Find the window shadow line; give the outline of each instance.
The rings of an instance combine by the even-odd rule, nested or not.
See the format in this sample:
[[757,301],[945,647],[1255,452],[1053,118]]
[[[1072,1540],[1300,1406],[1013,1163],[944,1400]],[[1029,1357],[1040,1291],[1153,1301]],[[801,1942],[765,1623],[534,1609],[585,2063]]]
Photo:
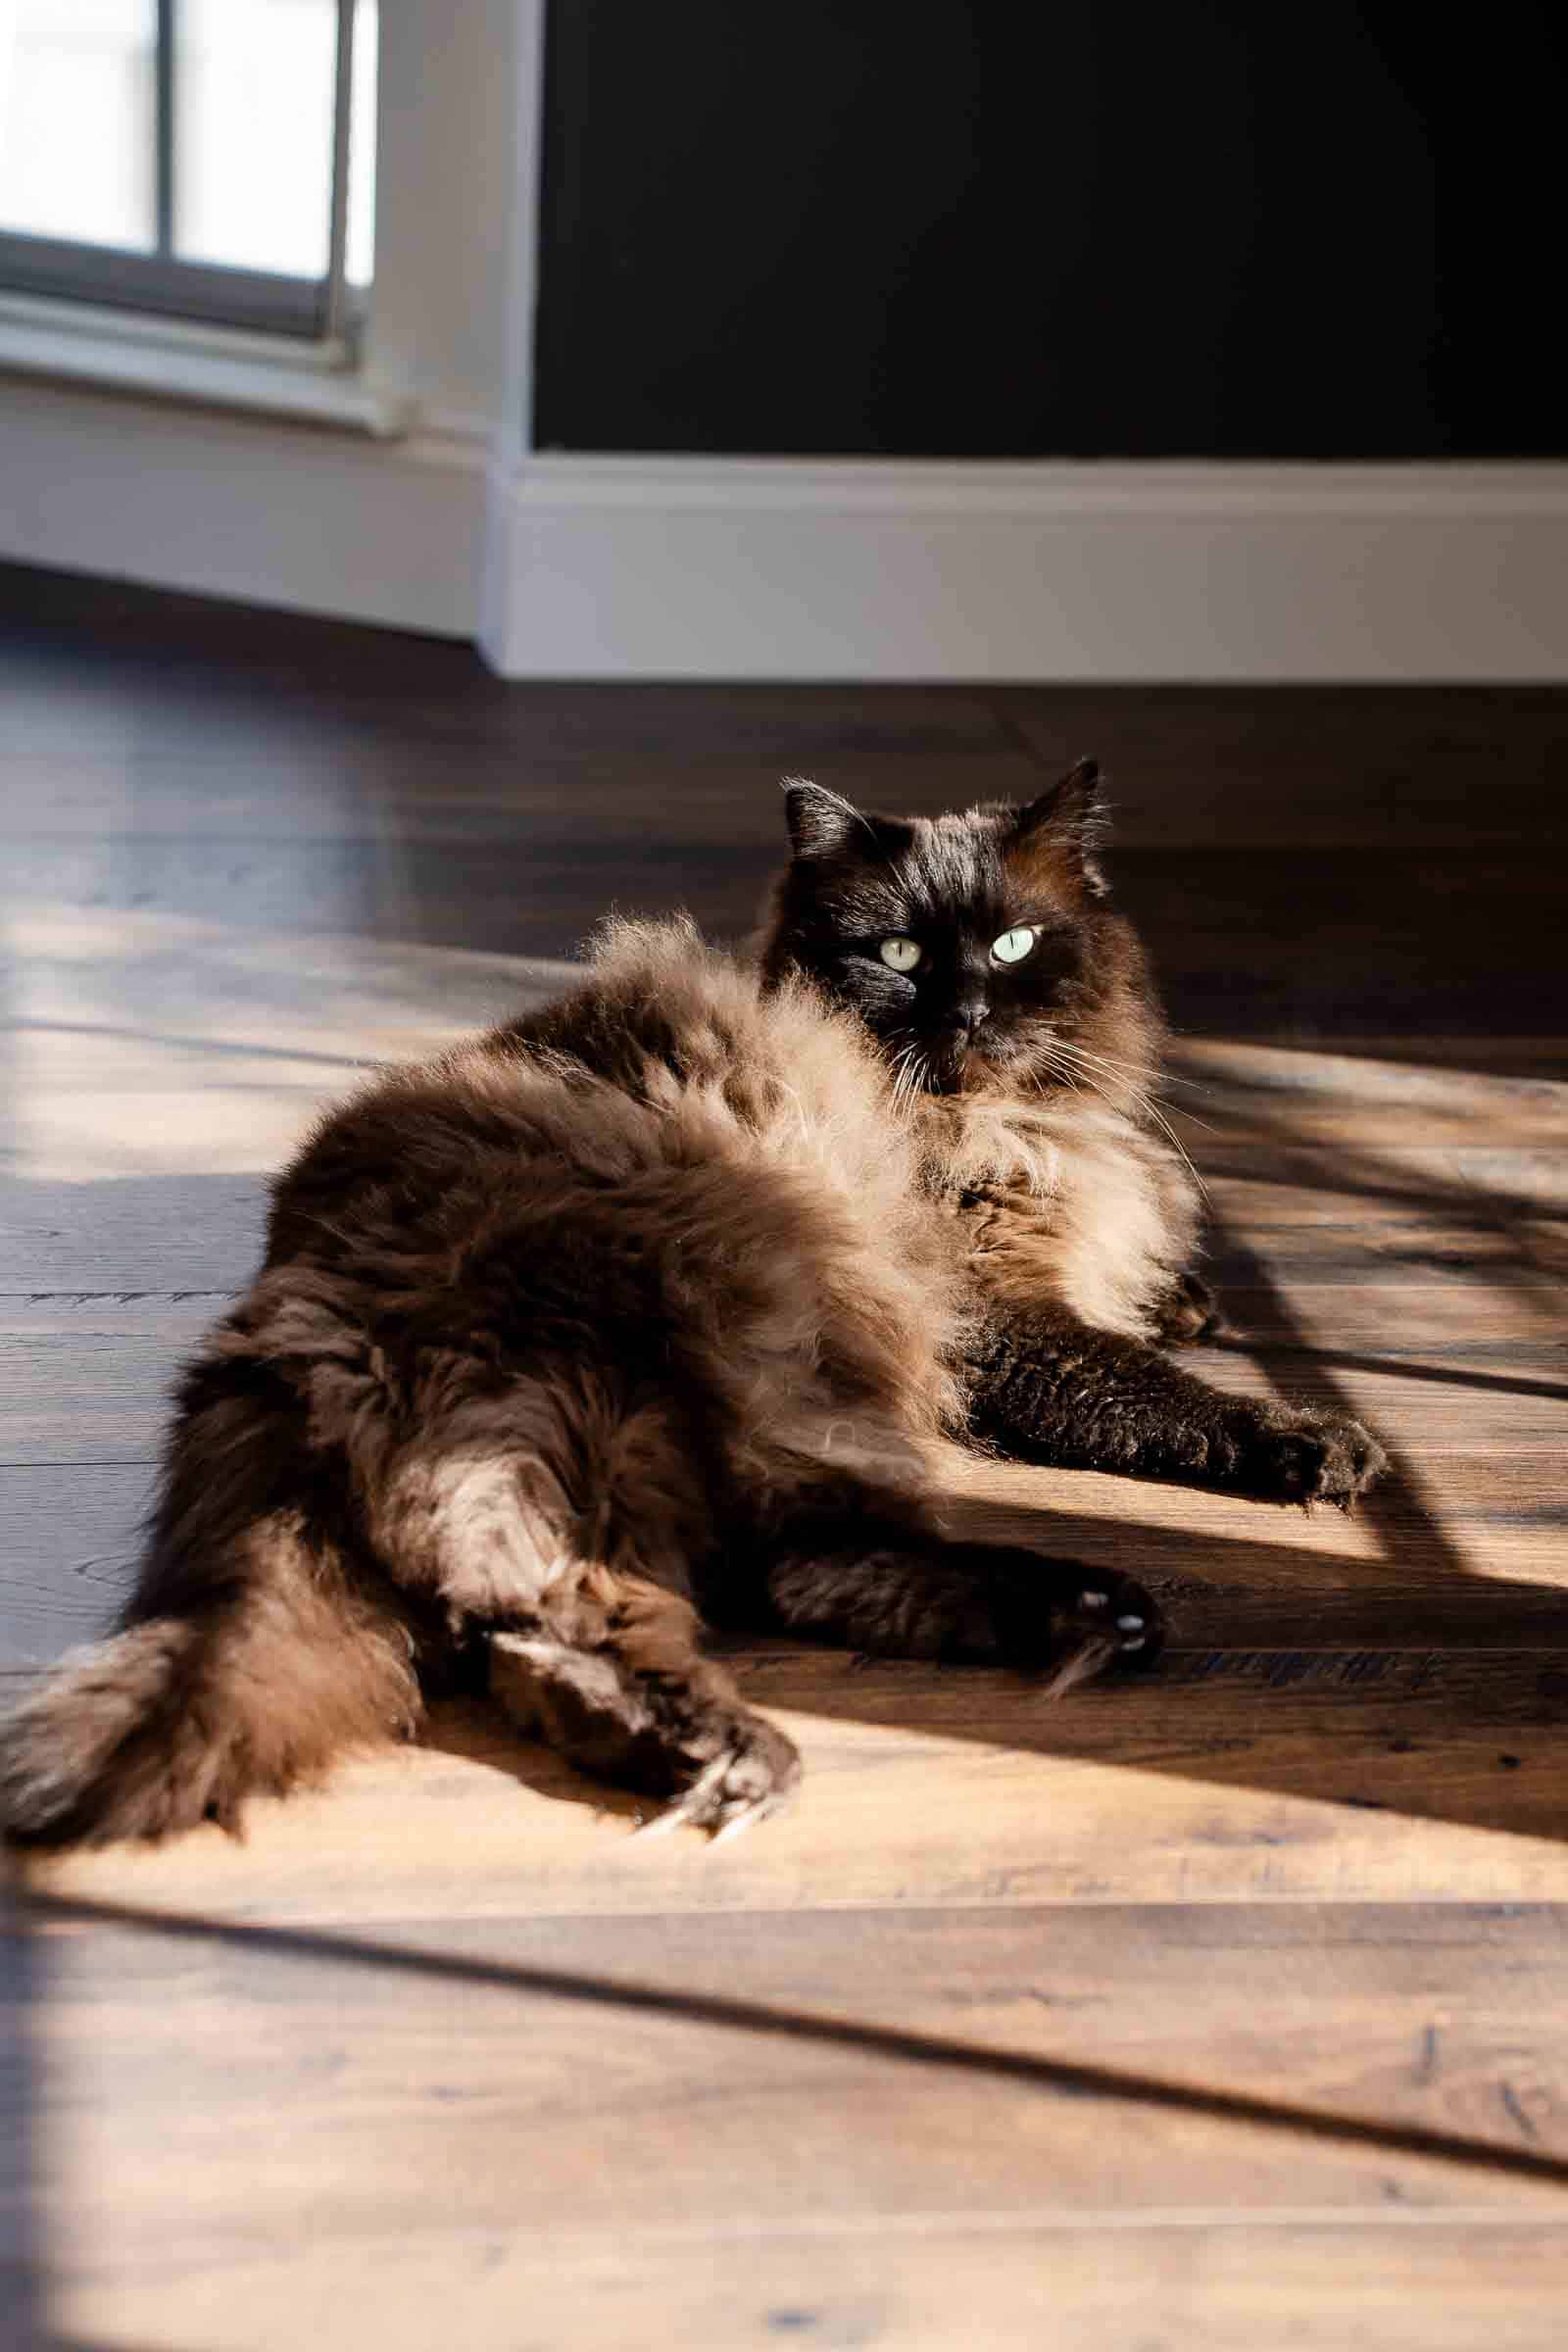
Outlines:
[[1307,1362],[1328,1368],[1543,1398],[1568,1405],[1568,1386],[1499,1374],[1454,1369],[1407,1359],[1357,1354],[1264,1336],[1254,1340],[1240,1335],[1206,1343],[1217,1351],[1249,1357],[1265,1366],[1276,1360]]
[[[1411,1517],[1423,1540],[1427,1557],[1450,1577],[1462,1578],[1471,1574],[1470,1565],[1425,1498],[1421,1480],[1402,1447],[1384,1438],[1389,1464],[1384,1474],[1358,1501],[1358,1510],[1374,1532],[1386,1559],[1397,1559],[1397,1518],[1401,1510]],[[1265,1370],[1271,1354],[1311,1355],[1314,1346],[1283,1285],[1276,1280],[1261,1256],[1224,1217],[1214,1217],[1212,1228],[1214,1250],[1245,1270],[1247,1286],[1260,1307],[1256,1328],[1247,1338]],[[1350,1418],[1357,1418],[1354,1402],[1329,1373],[1322,1382],[1332,1405]]]
[[365,1075],[388,1066],[383,1057],[325,1053],[305,1047],[270,1045],[248,1040],[229,1040],[101,1023],[62,1021],[28,1017],[17,1017],[0,1022],[3,1032],[102,1039],[166,1048],[195,1054],[301,1062]]
[[253,1953],[267,1950],[296,1958],[324,1959],[407,1975],[692,2023],[1007,2081],[1068,2095],[1107,2098],[1165,2112],[1301,2136],[1332,2145],[1362,2147],[1568,2188],[1568,2156],[1533,2148],[1515,2148],[1430,2127],[1337,2115],[1243,2092],[1209,2090],[1102,2064],[989,2048],[908,2029],[825,2017],[721,1995],[628,1984],[575,1972],[410,1949],[369,1939],[279,1925],[261,1927],[183,1913],[162,1912],[24,1887],[22,1904],[37,1923],[128,1929]]

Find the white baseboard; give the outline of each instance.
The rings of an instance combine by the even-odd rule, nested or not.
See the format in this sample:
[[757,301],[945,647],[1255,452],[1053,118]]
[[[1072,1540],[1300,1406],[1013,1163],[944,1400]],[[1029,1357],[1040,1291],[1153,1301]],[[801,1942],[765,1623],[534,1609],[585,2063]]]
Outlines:
[[480,641],[492,665],[506,677],[875,680],[1539,682],[1568,680],[1568,465],[1358,466],[902,463],[530,456],[486,474],[482,419],[393,440],[0,378],[0,558]]
[[896,463],[543,457],[491,475],[480,646],[507,677],[1170,681],[1546,681],[1568,679],[1568,465],[1214,465]]
[[459,637],[473,637],[478,624],[488,437],[480,427],[378,441],[365,433],[85,391],[15,377],[0,380],[0,558],[165,587]]

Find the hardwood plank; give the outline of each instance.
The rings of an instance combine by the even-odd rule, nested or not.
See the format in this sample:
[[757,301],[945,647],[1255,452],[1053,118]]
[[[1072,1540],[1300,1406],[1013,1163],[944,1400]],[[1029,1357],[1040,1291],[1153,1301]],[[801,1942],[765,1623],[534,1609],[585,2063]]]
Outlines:
[[88,1296],[79,1305],[46,1301],[10,1308],[8,1333],[0,1343],[0,1417],[7,1463],[145,1465],[156,1452],[168,1412],[168,1392],[173,1372],[220,1308],[221,1298],[125,1295],[123,1298]]
[[735,1661],[743,1689],[801,1743],[808,1771],[800,1805],[760,1836],[709,1851],[697,1838],[648,1841],[626,1836],[637,1803],[579,1778],[477,1703],[438,1707],[426,1748],[382,1753],[343,1767],[324,1795],[254,1808],[243,1847],[206,1829],[155,1852],[108,1852],[35,1866],[48,1889],[159,1910],[227,1911],[237,1905],[278,1922],[583,1912],[607,1918],[630,1913],[928,1904],[1376,1900],[1561,1901],[1568,1893],[1558,1760],[1568,1651],[1538,1647],[1508,1652],[1237,1653],[1216,1673],[1195,1652],[1144,1686],[1095,1688],[1054,1707],[1019,1678],[897,1663],[859,1667],[843,1653],[750,1650]]
[[[1244,2203],[1250,2230],[1369,2230],[1396,2265],[1389,2225],[1429,2230],[1441,2217],[1505,2233],[1538,2209],[1560,2234],[1559,2190],[1486,2163],[1568,2146],[1556,1984],[1565,1915],[1560,1910],[1324,1907],[1305,1913],[1231,1906],[1052,1914],[992,1908],[966,1915],[964,1968],[955,1976],[949,1912],[715,1918],[695,1946],[666,1919],[575,1920],[405,1920],[365,1936],[279,1936],[245,1924],[55,1926],[40,1938],[50,1996],[43,2062],[56,2099],[94,2118],[50,2177],[73,2225],[61,2251],[67,2310],[94,2308],[94,2278],[106,2273],[166,2327],[195,2286],[244,2289],[265,2253],[277,2291],[314,2292],[384,2244],[419,2247],[433,2282],[474,2238],[567,2248],[577,2295],[615,2247],[706,2264],[740,2246],[877,2244],[938,2234],[982,2279],[993,2240],[1023,2231],[1116,2229],[1135,2272],[1159,2234],[1185,2228],[1199,2242]],[[236,2093],[267,2114],[267,2130],[236,2148],[220,2120]],[[511,2160],[533,2117],[550,2116],[549,2163],[528,2169]],[[300,2214],[337,2261],[300,2279]],[[1482,1970],[1492,1990],[1484,2008],[1454,2016],[1451,1995]],[[1284,2059],[1292,2105],[1323,2132],[1298,2131],[1270,2100]],[[408,2088],[437,2057],[442,2100],[411,2106]],[[156,2120],[156,2163],[131,2138],[137,2119]],[[1418,2156],[1399,2137],[1426,2132],[1449,2153]],[[1181,2073],[1169,2069],[1171,2008],[1182,2017]]]
[[1020,1544],[1104,1567],[1135,1571],[1162,1599],[1176,1648],[1393,1649],[1555,1643],[1568,1627],[1568,1498],[1563,1495],[1559,1451],[1421,1454],[1419,1472],[1405,1464],[1356,1514],[1286,1511],[1170,1487],[1074,1473],[955,1463],[945,1487],[950,1524],[983,1541]]
[[[1245,2194],[1250,2209],[1386,2211],[1390,2202],[1556,2214],[1562,2197],[1562,2044],[1508,2000],[1480,2028],[1390,2033],[1397,2000],[1358,1998],[1354,1975],[1322,1946],[1324,1984],[1342,1983],[1336,2061],[1318,2060],[1288,2099],[1254,2094],[1259,2050],[1200,2017],[1175,2071],[1166,2050],[1083,2022],[1122,1924],[1097,1913],[1083,1956],[1091,1977],[1052,1976],[1070,2011],[1053,2015],[1053,1993],[984,2021],[993,1968],[1023,1969],[1045,1922],[1024,1916],[996,1947],[976,1935],[977,1964],[957,2014],[922,1981],[918,1935],[842,1914],[819,1927],[827,1996],[791,2004],[757,1921],[729,1919],[693,1984],[659,1921],[630,1930],[609,1958],[603,1925],[564,1922],[469,1934],[444,1921],[377,1939],[183,1927],[176,1936],[108,1924],[41,1936],[47,2002],[38,2057],[50,2097],[80,2119],[70,2153],[45,2165],[46,2192],[74,2217],[62,2257],[199,2265],[215,2251],[285,2241],[294,2214],[340,2238],[446,2228],[542,2230],[679,2225],[698,2209],[716,2236],[762,2215],[775,2227],[826,2221],[850,2207],[868,2225],[906,2215],[1211,2214]],[[509,2160],[531,2117],[551,2118],[549,2162],[523,2174]],[[866,1961],[910,1965],[892,2020],[867,1985]],[[1176,1960],[1170,1991],[1179,2000],[1196,1969],[1225,1975],[1228,1952],[1211,1936],[1207,1953]],[[267,2117],[267,2130],[236,2148],[224,2113],[235,2099]],[[410,2102],[409,2076],[437,2058],[443,2096]],[[1447,2099],[1394,2085],[1452,2069]],[[1257,1953],[1240,1972],[1255,1987]]]
[[397,735],[290,729],[276,741],[255,725],[236,746],[226,719],[205,741],[182,722],[162,741],[114,742],[88,757],[77,746],[10,758],[32,787],[7,832],[16,841],[65,853],[67,845],[158,846],[161,856],[179,843],[386,849],[393,844],[492,846],[532,860],[559,858],[575,846],[573,800],[590,791],[607,814],[596,855],[634,856],[636,816],[650,804],[669,812],[660,831],[659,852],[742,849],[779,862],[786,843],[780,777],[808,770],[874,805],[947,807],[958,763],[969,800],[1033,798],[1041,780],[1018,751],[973,727],[853,720],[810,722],[782,710],[727,740],[690,744],[673,757],[662,733],[650,728],[643,740],[581,738],[558,727],[465,741],[463,766],[432,791],[430,764],[447,748],[416,726]]
[[[270,1171],[290,1153],[321,1103],[345,1096],[376,1060],[419,1057],[557,991],[574,975],[567,965],[451,950],[387,949],[367,936],[294,941],[226,921],[42,905],[6,916],[20,961],[0,1024],[0,1139],[9,1160],[0,1188],[0,1289],[46,1287],[74,1250],[93,1268],[99,1222],[86,1183],[178,1172],[199,1185],[219,1174]],[[167,1241],[178,1235],[165,1208],[143,1217],[146,1238]],[[127,1228],[109,1198],[103,1222],[122,1240]],[[58,1189],[35,1201],[21,1186],[52,1182]],[[164,1287],[189,1287],[190,1278],[172,1266]],[[120,1287],[147,1287],[131,1272]]]
[[[1503,1369],[1517,1360],[1494,1350],[1476,1363],[1464,1348],[1439,1362],[1454,1378],[1434,1382],[1426,1349],[1405,1364],[1397,1354],[1373,1352],[1398,1315],[1407,1293],[1384,1293],[1382,1334],[1337,1314],[1338,1292],[1316,1294],[1292,1291],[1293,1328],[1288,1342],[1262,1342],[1254,1358],[1233,1349],[1206,1351],[1194,1367],[1212,1386],[1237,1393],[1275,1392],[1302,1403],[1344,1407],[1363,1418],[1396,1452],[1403,1450],[1426,1462],[1450,1449],[1473,1453],[1488,1449],[1531,1451],[1562,1443],[1568,1427],[1559,1363],[1554,1353],[1542,1356],[1543,1379],[1530,1377],[1528,1355],[1516,1378]],[[1539,1311],[1549,1313],[1550,1300],[1543,1298]],[[1379,1509],[1375,1491],[1366,1507]]]
[[[1219,1496],[1080,1473],[1039,1472],[955,1460],[948,1485],[952,1524],[983,1540],[1034,1545],[1103,1567],[1133,1567],[1164,1598],[1175,1647],[1229,1656],[1232,1652],[1514,1647],[1563,1640],[1568,1570],[1568,1511],[1557,1449],[1534,1453],[1424,1455],[1419,1494],[1400,1491],[1380,1504],[1378,1518],[1277,1512]],[[72,1643],[100,1634],[132,1574],[153,1465],[151,1418],[148,1452],[136,1461],[12,1464],[0,1472],[0,1669],[43,1665]]]
[[1216,1145],[1263,1138],[1309,1149],[1340,1140],[1350,1149],[1317,1162],[1328,1174],[1353,1173],[1356,1148],[1448,1146],[1474,1152],[1511,1143],[1516,1123],[1547,1140],[1560,1137],[1568,1114],[1568,1090],[1559,1074],[1561,1035],[1531,1042],[1446,1038],[1438,1023],[1422,1038],[1367,1039],[1362,1049],[1236,1037],[1221,1027],[1210,1033],[1182,1032],[1174,1042],[1170,1063],[1180,1082],[1172,1115],[1192,1113],[1213,1123]]
[[[1405,852],[1229,852],[1247,870],[1215,885],[1220,851],[1124,851],[1116,864],[1123,902],[1150,941],[1168,1003],[1180,1027],[1348,1038],[1415,1026],[1425,1011],[1441,1031],[1482,1039],[1493,1028],[1559,1038],[1568,1027],[1568,992],[1553,949],[1558,881],[1538,855],[1499,853],[1482,866],[1462,850],[1429,852],[1413,873]],[[750,847],[667,843],[651,834],[641,807],[617,832],[554,830],[501,858],[493,841],[423,843],[416,870],[401,841],[168,838],[163,842],[22,839],[10,858],[10,890],[22,900],[98,901],[182,919],[209,917],[226,905],[240,921],[295,935],[360,929],[380,940],[556,956],[571,954],[609,904],[645,914],[684,905],[712,935],[733,940],[748,933],[778,855],[776,834]],[[1462,892],[1474,923],[1454,930],[1454,968],[1434,980],[1428,940]],[[1303,959],[1292,942],[1312,931],[1340,942],[1332,967]],[[1239,927],[1249,939],[1246,988],[1237,982]],[[956,779],[943,771],[932,803],[953,799]],[[906,789],[876,797],[909,803]]]
[[[0,1413],[4,1420],[5,1459],[12,1462],[142,1462],[152,1457],[163,1426],[169,1381],[176,1365],[221,1309],[226,1293],[216,1289],[199,1295],[85,1292],[8,1302],[9,1333],[0,1342]],[[1396,1446],[1418,1449],[1425,1459],[1450,1449],[1469,1454],[1491,1448],[1531,1453],[1562,1442],[1568,1415],[1555,1383],[1524,1380],[1439,1388],[1392,1360],[1356,1359],[1371,1368],[1342,1369],[1330,1345],[1319,1361],[1310,1348],[1294,1351],[1282,1367],[1279,1387],[1304,1402],[1347,1401]],[[1203,1361],[1216,1386],[1242,1390],[1270,1385],[1238,1356]],[[165,1215],[172,1220],[189,1195],[183,1184],[166,1194]],[[1333,1316],[1307,1318],[1306,1330],[1337,1331]]]
[[151,1494],[150,1466],[72,1467],[0,1468],[0,1672],[46,1666],[70,1646],[103,1636],[131,1581],[139,1545],[140,1522]]
[[[952,1524],[983,1540],[1031,1545],[1099,1565],[1135,1569],[1164,1599],[1176,1647],[1206,1652],[1514,1647],[1562,1640],[1568,1568],[1568,1511],[1557,1449],[1533,1452],[1423,1455],[1418,1492],[1401,1487],[1380,1502],[1377,1519],[1279,1511],[1176,1488],[1070,1473],[981,1465],[954,1456],[947,1487]],[[99,1633],[131,1575],[152,1473],[156,1416],[147,1415],[147,1451],[134,1461],[14,1463],[0,1472],[0,1667],[42,1664],[70,1643]]]
[[1559,2341],[1568,2243],[1558,2223],[1443,2213],[1355,2224],[1321,2214],[1269,2222],[1216,2214],[1201,2225],[1124,2228],[1112,2218],[1049,2225],[1008,2216],[986,2228],[922,2213],[905,2224],[778,2230],[763,2225],[723,2237],[694,2229],[539,2235],[525,2230],[412,2233],[330,2245],[303,2230],[263,2257],[186,2274],[68,2281],[59,2310],[78,2337],[116,2352],[270,2352],[281,2316],[304,2311],[330,2341],[371,2340],[393,2352],[424,2352],[434,2312],[444,2332],[472,2350],[569,2343],[585,2352],[630,2352],[655,2340],[713,2352],[792,2342],[933,2352],[982,2340],[990,2352],[1031,2352],[1059,2340],[1079,2352],[1171,2352],[1193,2343],[1229,2352],[1470,2352],[1488,2342],[1518,2352],[1552,2352]]
[[[188,2045],[199,2069],[216,2063],[228,2000],[259,2030],[240,2063],[275,2064],[262,2012],[281,2005],[302,2028],[315,2007],[337,2007],[350,1971],[370,2067],[385,2074],[403,2036],[422,2041],[449,2007],[451,2082],[516,2094],[538,2067],[562,2074],[583,2010],[603,2012],[605,2074],[636,2069],[650,2104],[681,2097],[688,2043],[710,2052],[713,2070],[772,2063],[794,2043],[802,2071],[847,2054],[938,2085],[994,2057],[998,2080],[1136,2105],[1145,2092],[1232,2127],[1232,2145],[1320,2123],[1324,2141],[1413,2153],[1398,2137],[1431,2134],[1427,2151],[1458,2177],[1493,2154],[1568,2155],[1568,2036],[1556,1999],[1568,1916],[1561,1906],[1423,1904],[984,1907],[966,1913],[958,1968],[949,1909],[711,1914],[695,1942],[667,1916],[596,1919],[410,1920],[381,1923],[373,1936],[276,1932],[251,1922],[92,1920],[43,1908],[35,1933],[55,2017],[47,2032],[62,2067],[86,2064],[103,2041],[120,2069],[156,2064],[170,2076],[165,2105],[189,2104],[180,2052]],[[1042,2202],[1087,2202],[1080,2178],[1052,2190]],[[1492,2191],[1504,2200],[1515,2175],[1500,2167]],[[1200,2183],[1190,2182],[1177,2202],[1201,2206]],[[1272,1973],[1275,1997],[1259,2006],[1258,1987]],[[310,2069],[290,2071],[304,2096]]]
[[1398,842],[1469,849],[1481,841],[1531,845],[1560,837],[1564,755],[1560,698],[1555,691],[1353,689],[1328,694],[1290,687],[1248,696],[1205,687],[1171,686],[1132,690],[1015,687],[993,690],[992,703],[1034,750],[1044,769],[1063,768],[1086,748],[1098,752],[1111,778],[1118,839],[1142,845],[1182,844],[1208,837],[1238,846],[1284,844],[1341,848]]
[[265,1182],[253,1173],[150,1173],[70,1183],[0,1176],[0,1296],[5,1329],[19,1331],[24,1314],[51,1313],[85,1331],[95,1315],[184,1304],[216,1316],[259,1261],[266,1209]]

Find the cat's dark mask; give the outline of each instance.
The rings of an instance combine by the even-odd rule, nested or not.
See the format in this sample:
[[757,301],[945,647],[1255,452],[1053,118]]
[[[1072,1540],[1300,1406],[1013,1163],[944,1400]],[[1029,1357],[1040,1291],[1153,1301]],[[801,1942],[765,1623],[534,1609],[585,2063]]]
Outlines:
[[775,926],[764,959],[770,973],[794,964],[859,1014],[911,1085],[946,1093],[1020,1077],[1047,1054],[1052,1037],[1071,1037],[1077,1014],[1094,995],[1096,916],[1107,888],[1095,855],[1102,819],[1098,768],[1085,760],[1053,789],[1022,808],[999,803],[933,819],[892,817],[861,811],[838,794],[794,778],[785,784],[792,861],[779,890]]

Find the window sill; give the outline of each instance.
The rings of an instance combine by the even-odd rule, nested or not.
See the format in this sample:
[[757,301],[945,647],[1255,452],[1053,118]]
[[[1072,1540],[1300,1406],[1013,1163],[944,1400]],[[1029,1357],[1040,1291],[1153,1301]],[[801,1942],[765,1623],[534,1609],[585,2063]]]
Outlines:
[[410,402],[394,392],[373,386],[351,368],[352,355],[344,344],[295,345],[263,336],[78,306],[65,307],[16,294],[0,294],[0,370],[211,408],[226,409],[384,439],[401,438],[411,427]]

